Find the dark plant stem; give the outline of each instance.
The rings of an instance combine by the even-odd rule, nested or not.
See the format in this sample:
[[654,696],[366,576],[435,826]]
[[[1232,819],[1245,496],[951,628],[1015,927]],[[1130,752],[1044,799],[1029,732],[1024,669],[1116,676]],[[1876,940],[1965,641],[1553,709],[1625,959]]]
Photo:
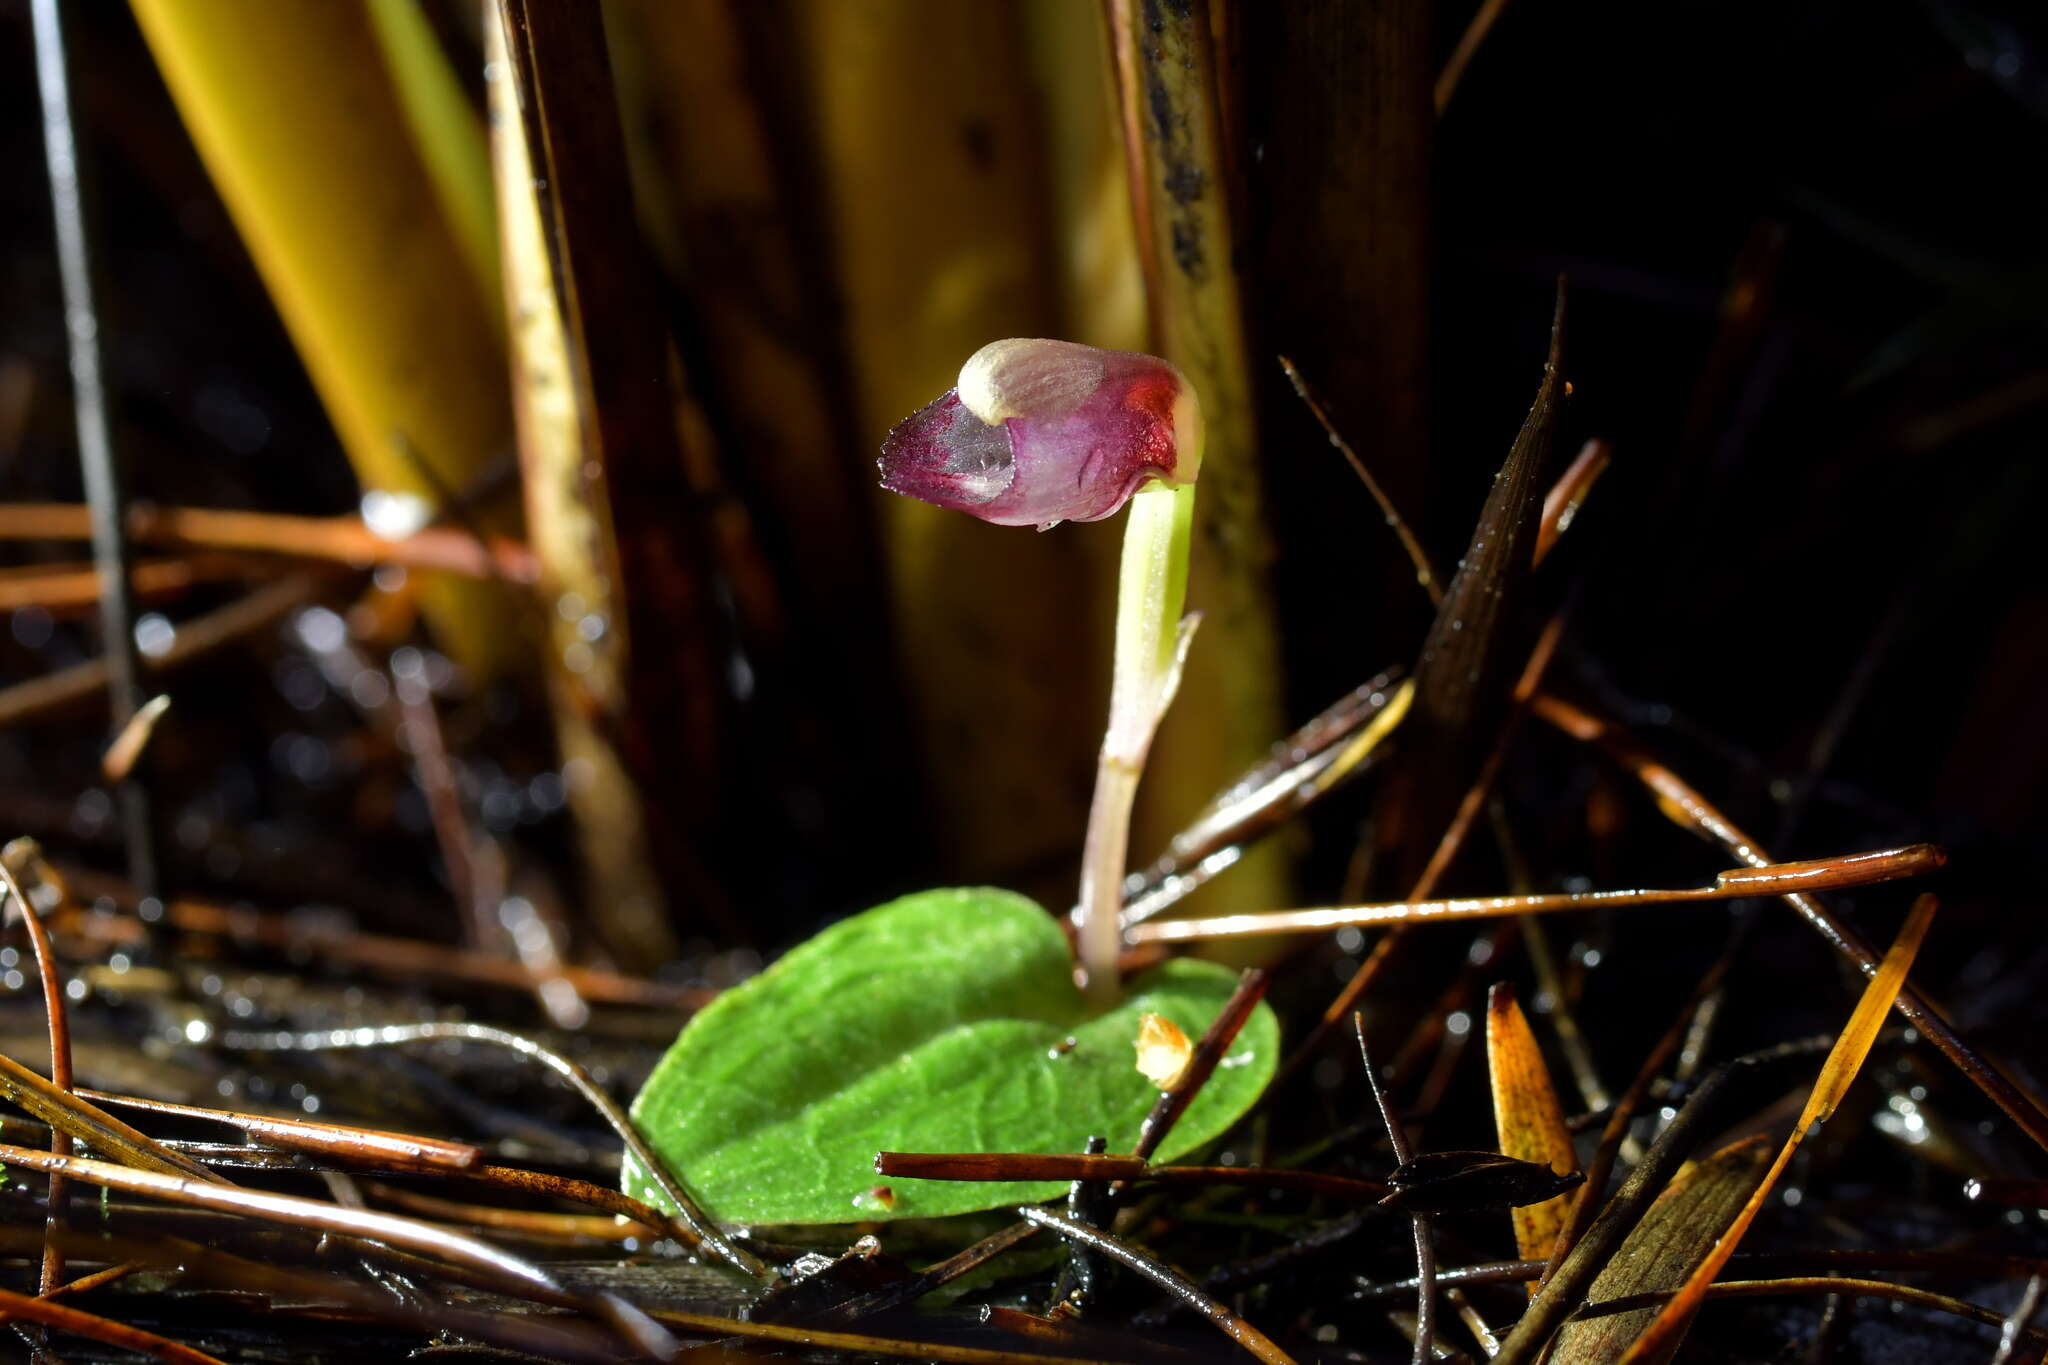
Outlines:
[[[111,715],[110,736],[122,731],[143,701],[134,629],[130,552],[124,519],[124,479],[113,441],[103,362],[104,314],[98,296],[90,231],[91,211],[74,113],[64,22],[60,0],[37,0],[31,5],[47,169],[50,180],[80,461],[89,510],[94,558],[101,582],[100,609]],[[117,785],[130,880],[146,899],[159,895],[157,850],[147,790],[138,772]]]
[[[1431,1216],[1417,1212],[1412,1218],[1417,1264],[1417,1313],[1413,1360],[1415,1365],[1427,1365],[1433,1352],[1436,1285]],[[1353,1013],[1352,1020],[1370,1093],[1385,1127],[1397,1166],[1407,1166],[1413,1159],[1414,1153],[1392,1108],[1371,1058],[1362,1014]]]

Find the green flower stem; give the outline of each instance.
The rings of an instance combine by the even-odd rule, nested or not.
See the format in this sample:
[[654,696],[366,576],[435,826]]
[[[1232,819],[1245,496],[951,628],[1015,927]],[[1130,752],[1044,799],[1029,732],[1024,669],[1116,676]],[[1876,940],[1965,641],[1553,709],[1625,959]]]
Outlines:
[[1078,976],[1092,1003],[1107,1007],[1118,995],[1117,963],[1123,945],[1119,923],[1132,809],[1140,775],[1156,728],[1176,690],[1190,627],[1181,621],[1187,583],[1194,491],[1192,482],[1173,487],[1155,483],[1134,495],[1129,502],[1120,573],[1111,703],[1084,847],[1078,905]]

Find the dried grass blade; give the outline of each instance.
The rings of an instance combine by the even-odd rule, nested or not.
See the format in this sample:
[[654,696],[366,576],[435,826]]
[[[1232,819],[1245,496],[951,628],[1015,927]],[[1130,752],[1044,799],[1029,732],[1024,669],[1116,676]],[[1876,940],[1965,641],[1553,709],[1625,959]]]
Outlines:
[[254,1142],[286,1150],[330,1156],[393,1168],[433,1171],[462,1170],[477,1165],[483,1153],[476,1145],[443,1139],[325,1122],[230,1111],[86,1089],[77,1090],[78,1096],[98,1103],[132,1107],[151,1112],[218,1123],[244,1131]]
[[1414,675],[1415,697],[1403,743],[1428,759],[1402,765],[1382,789],[1375,804],[1374,844],[1378,877],[1403,887],[1412,886],[1496,743],[1525,650],[1518,638],[1519,603],[1530,575],[1552,451],[1563,404],[1565,294],[1560,281],[1547,357],[1535,398],[1484,503],[1461,566],[1451,580],[1420,651]]
[[1661,1360],[1676,1348],[1715,1275],[1724,1267],[1795,1151],[1813,1126],[1830,1116],[1857,1074],[1901,988],[1939,903],[1932,895],[1923,895],[1916,901],[1902,929],[1866,989],[1826,1061],[1799,1118],[1771,1166],[1735,1219],[1681,1288],[1622,1358],[1622,1365]]
[[412,1219],[347,1208],[317,1200],[195,1180],[180,1175],[137,1169],[89,1158],[57,1156],[0,1143],[0,1162],[53,1174],[64,1174],[85,1182],[183,1204],[303,1228],[313,1228],[388,1244],[482,1274],[492,1281],[544,1302],[588,1307],[544,1271],[480,1241]]
[[[1488,996],[1486,1038],[1492,1098],[1500,1151],[1507,1156],[1547,1165],[1560,1176],[1580,1169],[1561,1105],[1539,1045],[1511,985],[1495,984]],[[1547,1257],[1565,1220],[1571,1201],[1569,1194],[1511,1210],[1518,1251],[1525,1260]]]
[[[1587,1297],[1596,1302],[1676,1290],[1711,1251],[1714,1240],[1730,1225],[1761,1178],[1769,1160],[1768,1138],[1758,1134],[1722,1149],[1672,1180],[1594,1281]],[[1612,1365],[1650,1324],[1657,1310],[1645,1307],[1631,1312],[1568,1322],[1559,1332],[1556,1357],[1583,1365]]]
[[166,1147],[89,1102],[62,1089],[29,1068],[0,1053],[0,1096],[62,1133],[140,1169],[162,1175],[184,1177],[220,1185],[229,1184],[223,1178]]

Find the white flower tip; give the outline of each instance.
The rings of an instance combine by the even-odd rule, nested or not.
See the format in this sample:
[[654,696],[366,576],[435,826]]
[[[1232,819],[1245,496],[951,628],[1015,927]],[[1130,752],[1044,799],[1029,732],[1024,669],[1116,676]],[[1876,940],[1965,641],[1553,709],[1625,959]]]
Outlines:
[[1058,418],[1073,409],[1093,393],[1104,377],[1104,351],[1083,344],[1043,338],[1010,338],[989,343],[973,354],[961,368],[956,388],[963,406],[980,420],[993,426],[1013,417]]

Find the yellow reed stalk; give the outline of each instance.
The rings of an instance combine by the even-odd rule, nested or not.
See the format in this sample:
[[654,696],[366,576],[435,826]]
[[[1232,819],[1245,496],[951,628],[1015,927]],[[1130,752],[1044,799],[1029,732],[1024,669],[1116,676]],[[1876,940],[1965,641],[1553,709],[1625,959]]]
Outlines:
[[[133,9],[188,129],[266,283],[364,488],[415,494],[433,503],[440,488],[460,489],[509,444],[509,412],[494,307],[447,217],[389,71],[368,9],[359,4],[196,4],[181,0],[134,0]],[[426,602],[439,637],[466,663],[486,668],[506,658],[513,644],[505,597],[482,584],[435,581]]]
[[383,54],[393,89],[442,212],[460,248],[482,298],[495,301],[502,286],[490,159],[483,125],[448,60],[418,0],[362,0]]
[[[951,385],[964,358],[995,337],[1059,335],[1048,261],[1051,239],[1016,6],[951,0],[813,0],[788,7],[795,39],[789,50],[807,91],[844,321],[843,341],[857,427],[871,453],[889,428]],[[1044,873],[1043,894],[1064,895],[1086,814],[1108,654],[1106,617],[1092,639],[1073,604],[1099,598],[1106,614],[1118,539],[1115,525],[1064,527],[1058,535],[1024,536],[907,499],[887,497],[880,518],[900,654],[938,818],[931,846],[961,874],[1014,881],[1031,869]]]

